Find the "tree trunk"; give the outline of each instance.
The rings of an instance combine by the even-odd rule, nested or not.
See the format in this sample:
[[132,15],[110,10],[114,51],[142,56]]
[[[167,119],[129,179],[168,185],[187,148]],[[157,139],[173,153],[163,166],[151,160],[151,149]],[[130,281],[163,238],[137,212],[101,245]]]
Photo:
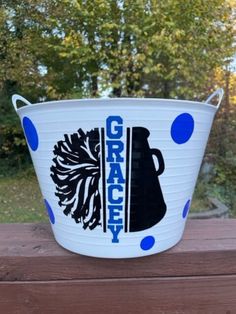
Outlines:
[[98,79],[97,75],[92,75],[91,79],[92,83],[91,86],[92,84],[92,96],[95,97],[98,95]]
[[[113,96],[117,97],[121,97],[122,91],[121,85],[118,87],[113,87],[112,94]],[[112,75],[111,79],[113,83],[114,82],[116,81],[116,77],[117,77],[116,75]]]
[[225,74],[225,93],[224,102],[223,113],[221,129],[222,138],[220,146],[220,156],[225,157],[227,149],[226,148],[228,137],[228,125],[230,110],[230,103],[229,99],[230,87],[230,72],[227,67]]
[[169,82],[168,81],[164,81],[163,84],[163,97],[166,98],[170,98],[170,89]]

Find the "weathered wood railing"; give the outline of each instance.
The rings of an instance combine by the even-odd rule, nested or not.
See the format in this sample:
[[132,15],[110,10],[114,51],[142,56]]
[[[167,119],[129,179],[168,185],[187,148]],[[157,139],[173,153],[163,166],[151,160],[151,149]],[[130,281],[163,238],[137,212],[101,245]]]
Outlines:
[[166,252],[143,258],[114,260],[90,258],[71,253],[58,246],[53,238],[49,224],[10,224],[0,225],[0,313],[4,314],[39,313],[82,313],[125,313],[213,313],[236,313],[236,219],[226,219],[224,220],[200,220],[188,221],[183,240],[176,246]]

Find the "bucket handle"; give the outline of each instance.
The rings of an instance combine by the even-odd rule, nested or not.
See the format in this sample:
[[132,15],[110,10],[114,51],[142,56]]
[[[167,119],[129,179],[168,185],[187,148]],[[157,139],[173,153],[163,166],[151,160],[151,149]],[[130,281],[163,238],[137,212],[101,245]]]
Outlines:
[[17,94],[14,94],[12,97],[12,103],[14,108],[16,112],[18,111],[17,102],[18,101],[20,100],[21,101],[25,104],[28,105],[32,105],[30,102],[23,97]]
[[224,94],[224,90],[221,88],[218,89],[214,92],[207,98],[206,103],[209,104],[214,97],[218,96],[218,104],[217,102],[216,109],[218,110],[222,101]]

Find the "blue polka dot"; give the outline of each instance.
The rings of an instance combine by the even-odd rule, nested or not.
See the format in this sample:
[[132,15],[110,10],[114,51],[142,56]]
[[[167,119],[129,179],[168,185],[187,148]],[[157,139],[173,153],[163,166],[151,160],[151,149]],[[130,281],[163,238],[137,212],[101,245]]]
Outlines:
[[24,117],[23,120],[23,126],[26,138],[29,145],[32,150],[35,151],[37,150],[39,143],[38,134],[36,129],[33,123],[28,117]]
[[190,207],[190,200],[188,200],[185,205],[183,210],[182,217],[185,218],[186,218],[187,215]]
[[152,236],[148,236],[144,238],[143,238],[140,244],[142,250],[149,250],[154,246],[155,242],[155,238]]
[[193,133],[194,129],[194,121],[193,117],[189,114],[187,113],[183,113],[176,117],[171,127],[171,135],[173,140],[178,144],[182,144],[187,142],[191,137]]
[[51,222],[53,225],[55,222],[55,217],[53,211],[51,207],[47,201],[48,200],[44,200],[45,205],[47,209],[48,215]]

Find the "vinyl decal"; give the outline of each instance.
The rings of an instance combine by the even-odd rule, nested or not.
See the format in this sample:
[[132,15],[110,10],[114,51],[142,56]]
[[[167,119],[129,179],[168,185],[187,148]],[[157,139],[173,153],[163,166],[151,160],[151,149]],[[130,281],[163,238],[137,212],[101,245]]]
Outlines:
[[52,224],[55,224],[55,217],[52,209],[47,200],[44,200],[44,203],[47,210],[50,221]]
[[[166,206],[158,177],[164,172],[165,166],[162,154],[159,149],[149,147],[148,138],[150,134],[148,129],[141,127],[124,127],[123,120],[120,116],[109,116],[104,124],[104,128],[95,128],[91,130],[84,130],[80,129],[76,132],[71,134],[65,134],[63,139],[57,142],[53,152],[54,156],[51,168],[51,177],[55,184],[56,193],[55,194],[58,199],[58,203],[64,214],[73,219],[85,229],[98,229],[110,234],[112,243],[119,243],[121,235],[125,237],[126,233],[143,231],[152,227],[162,220],[166,212]],[[151,235],[142,241],[141,248],[145,250],[149,249],[155,244],[155,240]]]
[[24,131],[29,147],[34,151],[36,151],[38,149],[39,143],[39,139],[37,130],[34,124],[28,117],[24,117],[22,121]]
[[[158,223],[164,216],[166,212],[166,207],[158,177],[160,175],[164,172],[164,159],[159,149],[150,149],[148,142],[149,131],[145,128],[138,127],[134,127],[132,134],[132,148],[131,171],[131,184],[130,207],[130,232],[139,231],[147,229]],[[159,169],[155,170],[154,158],[157,158],[159,165]]]
[[100,150],[99,133],[98,128],[85,133],[80,128],[78,132],[70,135],[64,135],[64,140],[58,142],[54,148],[54,153],[55,157],[53,160],[54,164],[51,168],[51,176],[56,186],[56,195],[59,199],[59,206],[63,208],[65,215],[70,215],[74,219],[76,223],[81,223],[84,229],[88,228],[91,230],[101,224],[101,206],[100,193],[98,189],[98,185],[100,177]]

